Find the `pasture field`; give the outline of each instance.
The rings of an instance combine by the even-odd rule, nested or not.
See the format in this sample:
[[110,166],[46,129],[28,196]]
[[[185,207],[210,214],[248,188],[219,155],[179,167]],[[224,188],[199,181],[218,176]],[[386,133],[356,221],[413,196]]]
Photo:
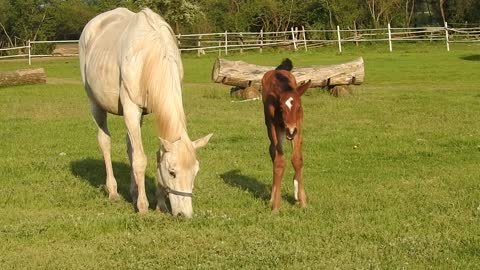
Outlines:
[[[337,54],[334,47],[305,52],[277,52],[233,54],[227,58],[261,64],[277,65],[285,57],[290,57],[295,65],[340,63],[363,55],[366,69],[365,83],[354,88],[355,96],[335,99],[320,89],[311,89],[304,95],[304,173],[309,206],[301,210],[293,202],[292,168],[289,162],[284,179],[282,208],[278,215],[271,215],[268,203],[272,173],[261,101],[232,103],[228,86],[211,83],[210,74],[216,55],[201,56],[185,55],[184,101],[190,137],[194,140],[213,131],[211,142],[199,151],[200,169],[194,189],[194,219],[188,220],[158,213],[152,209],[145,215],[134,213],[129,192],[129,167],[127,159],[123,118],[109,117],[112,140],[113,165],[123,200],[110,202],[104,190],[105,170],[96,139],[96,129],[89,113],[87,98],[80,83],[77,58],[33,59],[33,66],[46,68],[48,84],[0,88],[0,269],[334,269],[479,269],[480,263],[480,45],[452,45],[449,53],[440,45],[406,44],[389,53],[386,47],[344,47],[344,54]],[[144,145],[149,158],[146,182],[150,205],[154,207],[154,159],[158,143],[151,117],[146,117],[143,132]],[[27,67],[25,60],[17,61],[0,61],[0,71]]]

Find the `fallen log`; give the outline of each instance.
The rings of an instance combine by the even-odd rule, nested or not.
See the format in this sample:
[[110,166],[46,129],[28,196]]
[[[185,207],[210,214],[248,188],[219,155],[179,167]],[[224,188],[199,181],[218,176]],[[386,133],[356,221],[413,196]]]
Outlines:
[[0,87],[5,86],[23,85],[30,84],[41,84],[46,83],[46,76],[43,68],[39,68],[35,69],[27,69],[12,71],[0,71]]
[[[340,64],[326,65],[318,65],[303,67],[294,67],[292,74],[296,77],[297,83],[312,79],[311,87],[332,87],[338,85],[348,85],[353,84],[358,85],[364,82],[364,62],[362,57],[352,61]],[[212,79],[214,82],[244,88],[251,86],[260,89],[261,87],[261,81],[263,74],[270,70],[275,69],[273,66],[263,66],[251,64],[241,61],[232,61],[219,58],[214,64],[212,72]]]

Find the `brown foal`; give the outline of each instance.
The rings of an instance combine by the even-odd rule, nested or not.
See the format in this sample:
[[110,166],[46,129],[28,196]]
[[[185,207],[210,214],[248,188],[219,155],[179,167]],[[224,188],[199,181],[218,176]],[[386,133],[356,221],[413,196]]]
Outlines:
[[310,86],[311,80],[297,87],[296,79],[291,73],[293,66],[291,60],[285,59],[275,70],[269,71],[262,77],[262,96],[264,107],[265,122],[270,143],[269,151],[273,164],[273,180],[271,196],[271,205],[274,212],[279,210],[281,198],[281,184],[286,164],[282,143],[284,137],[291,141],[293,147],[291,160],[295,171],[293,180],[294,184],[294,196],[296,201],[298,201],[301,207],[306,207],[307,201],[303,183],[302,133],[301,128],[303,120],[303,109],[301,103],[301,97]]

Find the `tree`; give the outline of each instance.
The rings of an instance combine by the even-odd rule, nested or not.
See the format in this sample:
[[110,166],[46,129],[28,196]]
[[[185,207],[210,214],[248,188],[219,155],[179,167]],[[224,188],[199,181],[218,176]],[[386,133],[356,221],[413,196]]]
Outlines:
[[70,39],[78,39],[84,27],[97,13],[93,7],[88,5],[85,1],[79,0],[68,0],[64,1],[59,1],[55,7],[53,8],[52,15],[55,22],[55,39],[59,40]]
[[196,4],[191,0],[139,0],[134,3],[139,7],[148,7],[150,8],[162,16],[169,24],[174,26],[175,33],[180,33],[182,27],[187,26],[191,26],[195,20],[195,18],[199,16],[203,16],[200,6]]
[[364,0],[335,0],[337,1],[328,0],[327,3],[328,3],[329,11],[332,14],[332,18],[330,20],[331,28],[333,29],[334,25],[340,25],[347,26],[353,24],[355,28],[359,26],[369,27],[370,21],[368,18],[369,14]]

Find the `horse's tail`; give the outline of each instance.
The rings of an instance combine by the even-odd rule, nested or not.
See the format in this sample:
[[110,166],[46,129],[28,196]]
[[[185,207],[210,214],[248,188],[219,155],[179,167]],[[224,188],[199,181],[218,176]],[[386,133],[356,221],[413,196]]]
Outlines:
[[278,70],[284,70],[291,71],[293,69],[293,65],[292,61],[288,58],[287,58],[285,59],[284,59],[280,65],[275,69]]

